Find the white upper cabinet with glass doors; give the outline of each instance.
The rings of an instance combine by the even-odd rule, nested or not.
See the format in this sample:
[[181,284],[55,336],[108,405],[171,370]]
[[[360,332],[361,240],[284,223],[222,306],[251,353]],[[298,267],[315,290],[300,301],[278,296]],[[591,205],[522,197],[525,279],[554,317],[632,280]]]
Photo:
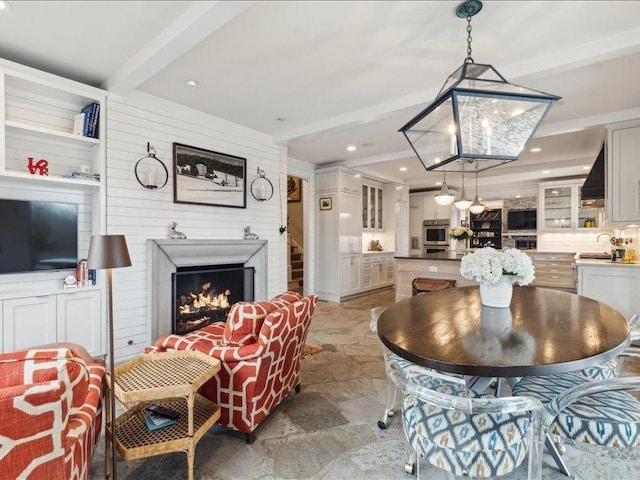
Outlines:
[[363,183],[362,188],[362,225],[364,230],[383,230],[383,185],[376,183]]
[[602,214],[601,209],[596,207],[581,207],[580,189],[585,179],[575,179],[575,180],[544,182],[539,183],[538,230],[559,231],[585,230],[600,227]]

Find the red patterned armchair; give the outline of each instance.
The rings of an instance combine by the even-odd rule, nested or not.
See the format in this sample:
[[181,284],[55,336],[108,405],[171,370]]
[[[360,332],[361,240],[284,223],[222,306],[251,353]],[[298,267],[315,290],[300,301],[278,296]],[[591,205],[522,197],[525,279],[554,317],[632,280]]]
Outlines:
[[100,435],[102,420],[101,400],[103,395],[102,385],[105,369],[103,360],[92,359],[83,347],[73,344],[56,343],[9,353],[0,354],[0,477],[8,479],[56,479],[85,480],[89,478],[93,449]]
[[198,350],[221,360],[221,371],[200,389],[200,393],[221,407],[221,416],[218,423],[244,433],[248,443],[253,443],[253,430],[294,390],[300,392],[300,368],[302,353],[317,299],[315,295],[302,297],[292,291],[274,297],[270,302],[239,302],[232,306],[225,324],[213,324],[183,336],[170,335],[157,339],[155,347],[148,348],[146,352],[157,352],[169,350]]

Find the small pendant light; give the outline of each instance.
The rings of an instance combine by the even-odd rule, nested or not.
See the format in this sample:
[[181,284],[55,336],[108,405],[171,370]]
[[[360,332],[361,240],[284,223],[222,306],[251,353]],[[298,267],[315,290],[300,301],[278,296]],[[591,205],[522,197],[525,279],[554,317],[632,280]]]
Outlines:
[[446,181],[446,174],[447,173],[443,172],[443,180],[442,185],[440,191],[438,195],[434,196],[434,200],[440,205],[444,206],[449,205],[454,201],[455,197],[449,190]]
[[466,197],[466,194],[464,186],[464,167],[463,165],[462,180],[462,188],[460,194],[459,201],[458,199],[455,203],[456,208],[462,211],[466,210],[467,209],[471,206],[473,202]]
[[484,205],[479,202],[478,195],[478,173],[477,164],[476,166],[476,183],[475,181],[476,187],[475,196],[473,202],[469,207],[469,211],[474,214],[478,214],[482,213],[485,209],[485,205]]

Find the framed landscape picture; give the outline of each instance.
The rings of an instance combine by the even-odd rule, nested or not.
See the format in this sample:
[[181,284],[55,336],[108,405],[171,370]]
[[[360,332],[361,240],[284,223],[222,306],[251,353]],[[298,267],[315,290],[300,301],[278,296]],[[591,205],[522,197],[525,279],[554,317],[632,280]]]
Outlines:
[[174,169],[174,203],[198,204],[238,208],[246,208],[246,158],[221,153],[181,144],[173,143]]

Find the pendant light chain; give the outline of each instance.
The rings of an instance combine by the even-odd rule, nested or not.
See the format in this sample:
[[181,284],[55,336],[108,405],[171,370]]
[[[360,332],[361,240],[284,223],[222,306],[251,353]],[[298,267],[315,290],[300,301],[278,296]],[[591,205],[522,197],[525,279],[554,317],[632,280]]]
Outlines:
[[468,24],[466,29],[467,31],[467,56],[465,60],[465,63],[474,63],[474,61],[472,57],[472,38],[471,31],[472,33],[471,20],[472,16],[468,16],[466,17]]

